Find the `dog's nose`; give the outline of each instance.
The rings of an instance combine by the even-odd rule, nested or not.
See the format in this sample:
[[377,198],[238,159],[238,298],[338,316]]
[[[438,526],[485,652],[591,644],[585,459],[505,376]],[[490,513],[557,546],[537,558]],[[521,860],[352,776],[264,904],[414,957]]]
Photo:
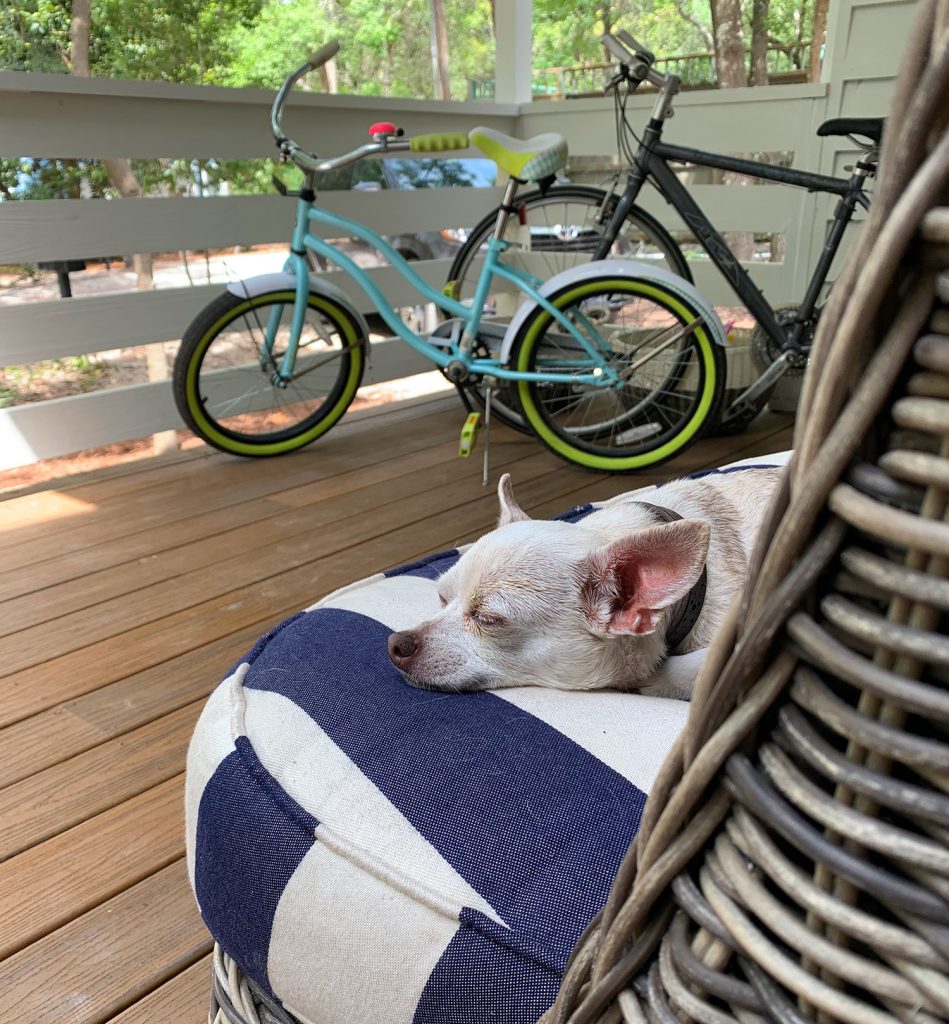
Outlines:
[[415,636],[410,632],[397,632],[390,635],[388,639],[388,651],[390,659],[397,667],[402,668],[416,654],[418,647]]

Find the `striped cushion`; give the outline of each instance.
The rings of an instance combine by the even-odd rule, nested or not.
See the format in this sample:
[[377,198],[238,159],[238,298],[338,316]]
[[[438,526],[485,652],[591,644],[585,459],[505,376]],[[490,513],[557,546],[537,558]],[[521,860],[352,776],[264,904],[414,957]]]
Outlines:
[[[189,750],[186,804],[189,870],[200,909],[209,930],[247,974],[298,1018],[313,1024],[350,1020],[366,1024],[448,1024],[485,1021],[532,1022],[552,1001],[570,950],[583,928],[602,905],[620,860],[637,829],[646,795],[669,747],[684,723],[688,706],[684,702],[611,692],[583,693],[527,688],[468,694],[425,692],[408,687],[386,657],[388,632],[410,627],[439,608],[433,580],[459,557],[456,550],[353,584],[285,622],[261,639],[209,698]],[[702,652],[671,659],[664,670],[671,679],[694,675]],[[585,505],[563,517],[578,520],[592,508]]]

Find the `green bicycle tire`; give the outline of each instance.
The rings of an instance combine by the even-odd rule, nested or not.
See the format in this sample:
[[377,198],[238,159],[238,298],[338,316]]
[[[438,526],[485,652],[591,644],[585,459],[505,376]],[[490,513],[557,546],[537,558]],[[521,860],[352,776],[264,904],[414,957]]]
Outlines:
[[237,432],[220,423],[207,410],[199,386],[202,361],[218,337],[240,316],[276,304],[292,306],[296,296],[292,290],[281,289],[247,298],[226,291],[201,311],[186,330],[174,363],[173,392],[178,411],[186,425],[209,445],[229,453],[249,457],[270,457],[289,453],[310,444],[328,431],[343,415],[355,396],[361,382],[365,366],[365,339],[359,326],[345,308],[326,296],[310,293],[307,304],[331,324],[345,344],[339,355],[339,369],[326,397],[312,413],[290,427],[260,435]]
[[[518,399],[526,421],[540,441],[557,456],[590,471],[614,473],[631,473],[654,467],[680,454],[704,435],[717,418],[725,387],[725,355],[707,328],[701,324],[693,329],[688,348],[695,348],[699,357],[696,368],[699,378],[696,402],[685,423],[661,443],[643,445],[641,450],[607,454],[597,450],[596,446],[559,428],[538,398],[538,384],[528,381],[518,381]],[[685,299],[653,282],[603,276],[568,285],[549,299],[556,308],[563,309],[599,292],[642,296],[664,308],[681,323],[691,323],[701,314]],[[547,327],[554,321],[550,314],[538,307],[523,324],[513,344],[509,364],[519,371],[528,372],[534,368],[534,358],[542,346]]]

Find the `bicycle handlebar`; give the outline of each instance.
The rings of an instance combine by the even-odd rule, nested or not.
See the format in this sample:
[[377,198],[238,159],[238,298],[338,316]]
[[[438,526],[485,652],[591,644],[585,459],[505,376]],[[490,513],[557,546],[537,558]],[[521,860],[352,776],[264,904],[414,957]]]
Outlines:
[[284,159],[290,159],[304,171],[321,172],[334,170],[376,153],[396,151],[437,152],[467,148],[469,144],[466,133],[442,133],[418,136],[411,140],[377,135],[373,137],[378,140],[359,147],[355,150],[339,157],[320,160],[284,133],[282,125],[283,108],[287,98],[294,85],[309,72],[318,68],[334,57],[340,48],[338,42],[334,40],[313,53],[284,80],[275,98],[271,113],[272,130]]
[[283,108],[290,91],[297,82],[310,72],[324,65],[338,53],[340,48],[338,41],[333,40],[309,55],[305,62],[299,66],[285,79],[277,93],[271,111],[271,123],[272,131],[282,150],[291,155],[293,150],[304,152],[301,147],[286,136],[282,127]]
[[637,83],[644,80],[662,90],[673,83],[673,76],[663,74],[654,69],[655,55],[624,30],[619,30],[615,35],[607,33],[600,37],[600,41],[608,53],[629,69],[631,77]]

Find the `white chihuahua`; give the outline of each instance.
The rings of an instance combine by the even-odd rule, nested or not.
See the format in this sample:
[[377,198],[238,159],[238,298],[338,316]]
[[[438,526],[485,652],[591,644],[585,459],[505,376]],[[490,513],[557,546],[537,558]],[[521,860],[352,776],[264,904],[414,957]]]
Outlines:
[[757,527],[782,470],[763,468],[676,481],[648,492],[649,503],[627,493],[611,500],[577,523],[531,520],[515,502],[509,474],[499,482],[500,515],[497,529],[478,540],[437,583],[442,612],[410,631],[394,633],[388,640],[389,657],[413,686],[426,689],[466,691],[528,685],[580,690],[609,688],[672,695],[647,684],[669,653],[685,653],[705,647],[744,578]]

